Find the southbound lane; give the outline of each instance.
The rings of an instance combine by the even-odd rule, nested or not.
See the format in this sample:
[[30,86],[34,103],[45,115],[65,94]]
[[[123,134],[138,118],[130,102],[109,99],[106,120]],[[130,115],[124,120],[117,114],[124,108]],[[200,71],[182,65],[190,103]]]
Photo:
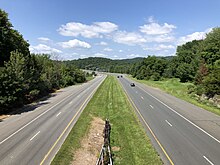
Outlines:
[[[131,101],[144,125],[154,142],[153,142],[156,146],[156,148],[160,154],[165,164],[190,165],[207,165],[220,164],[220,141],[216,138],[201,128],[196,125],[185,117],[173,109],[172,105],[168,105],[164,103],[158,98],[147,92],[139,83],[134,83],[136,84],[135,88],[130,86],[131,80],[126,78],[118,78],[128,96]],[[220,117],[216,117],[220,122]]]
[[33,111],[13,116],[7,119],[0,123],[0,164],[23,164],[21,165],[30,164],[49,164],[64,141],[69,132],[74,125],[81,113],[84,108],[96,90],[103,81],[106,76],[98,76],[93,80],[88,83],[81,85],[69,87],[65,89],[59,94],[50,100],[46,103],[38,107]]

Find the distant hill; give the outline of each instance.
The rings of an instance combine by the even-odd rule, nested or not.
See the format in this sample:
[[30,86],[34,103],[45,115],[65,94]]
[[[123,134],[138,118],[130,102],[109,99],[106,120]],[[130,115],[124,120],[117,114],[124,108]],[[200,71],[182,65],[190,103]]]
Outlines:
[[141,62],[144,58],[141,57],[130,59],[114,60],[106,58],[98,57],[89,57],[89,58],[74,60],[68,61],[64,61],[68,64],[73,64],[81,69],[84,69],[98,71],[112,72],[119,73],[128,73],[131,66],[135,63]]

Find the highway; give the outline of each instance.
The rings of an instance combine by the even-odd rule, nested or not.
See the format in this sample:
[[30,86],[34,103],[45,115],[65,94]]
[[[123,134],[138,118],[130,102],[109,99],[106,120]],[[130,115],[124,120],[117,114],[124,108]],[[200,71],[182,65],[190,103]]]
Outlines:
[[127,95],[147,133],[156,149],[160,155],[165,164],[188,165],[220,165],[220,117],[214,114],[197,107],[191,104],[176,98],[157,89],[135,82],[135,87],[130,87],[131,80],[125,77],[118,79]]
[[0,165],[5,165],[16,164],[25,165],[29,164],[33,165],[42,164],[49,164],[61,146],[71,129],[73,127],[81,113],[98,87],[104,80],[106,76],[102,75],[103,76],[98,76],[94,79],[86,83],[69,87],[62,89],[57,92],[51,97],[44,101],[42,101],[25,112],[19,113],[8,118],[0,122]]

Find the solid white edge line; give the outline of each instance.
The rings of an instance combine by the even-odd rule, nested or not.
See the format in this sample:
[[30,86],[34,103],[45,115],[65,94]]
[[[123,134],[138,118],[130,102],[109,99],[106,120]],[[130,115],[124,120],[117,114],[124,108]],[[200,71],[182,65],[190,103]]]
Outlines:
[[41,132],[39,131],[29,140],[31,141]]
[[172,127],[172,124],[167,120],[165,120],[168,125]]
[[72,101],[68,104],[72,104],[74,102]]
[[144,99],[141,95],[141,99],[144,100]]
[[187,121],[194,126],[207,135],[213,139],[217,142],[220,143],[220,141],[216,138],[201,128],[194,123],[192,122],[188,119],[179,113],[177,112],[173,109],[161,101],[157,98],[152,95],[146,91],[146,90],[139,86],[139,88],[141,88],[143,90],[152,97],[162,104],[168,108],[181,117]]
[[43,115],[49,111],[62,102],[66,99],[70,97],[76,93],[73,93],[63,99],[59,102],[48,109],[39,115],[35,118],[33,119],[29,122],[16,131],[6,138],[0,142],[0,145],[16,134],[32,123]]
[[203,156],[204,159],[212,165],[214,165],[214,163],[213,163],[205,156]]
[[55,116],[57,117],[62,113],[60,112]]

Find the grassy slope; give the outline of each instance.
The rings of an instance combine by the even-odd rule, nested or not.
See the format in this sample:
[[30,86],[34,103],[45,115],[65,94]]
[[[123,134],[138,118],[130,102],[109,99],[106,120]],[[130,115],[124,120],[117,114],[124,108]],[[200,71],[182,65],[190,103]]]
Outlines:
[[80,139],[88,133],[89,127],[91,121],[93,116],[99,117],[103,119],[109,118],[112,126],[111,135],[111,146],[117,146],[121,150],[113,152],[114,157],[114,164],[134,165],[153,164],[162,164],[162,163],[155,150],[152,146],[149,139],[135,114],[121,87],[115,78],[110,76],[105,80],[85,109],[60,150],[51,164],[69,164],[73,158],[73,154],[76,149],[80,147]]
[[200,102],[191,97],[187,92],[188,90],[187,86],[193,84],[191,83],[181,83],[180,84],[179,79],[172,78],[174,79],[169,79],[161,81],[155,81],[147,80],[149,81],[143,80],[137,80],[132,78],[132,79],[145,84],[151,86],[162,89],[164,91],[179,98],[191,103],[205,109],[218,115],[220,115],[220,109],[216,107],[210,105],[210,104],[202,102]]

